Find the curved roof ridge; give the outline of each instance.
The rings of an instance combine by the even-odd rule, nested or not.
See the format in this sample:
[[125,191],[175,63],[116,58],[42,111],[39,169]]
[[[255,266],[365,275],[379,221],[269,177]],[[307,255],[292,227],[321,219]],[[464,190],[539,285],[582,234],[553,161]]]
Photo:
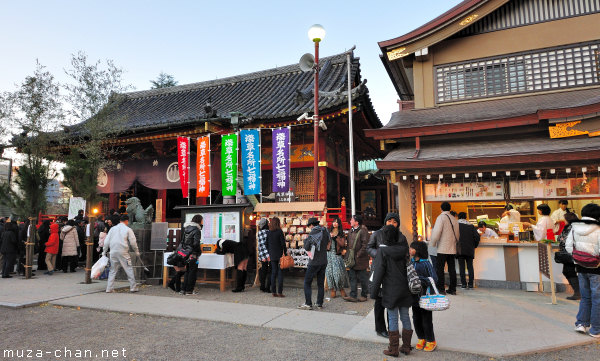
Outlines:
[[[204,81],[164,88],[153,89],[130,92],[119,94],[131,98],[138,98],[149,97],[168,94],[220,86],[239,82],[256,80],[257,79],[272,77],[293,72],[301,72],[297,63],[279,67],[233,76],[212,80]],[[330,61],[334,64],[346,61],[345,54],[341,53],[319,59],[321,63]]]

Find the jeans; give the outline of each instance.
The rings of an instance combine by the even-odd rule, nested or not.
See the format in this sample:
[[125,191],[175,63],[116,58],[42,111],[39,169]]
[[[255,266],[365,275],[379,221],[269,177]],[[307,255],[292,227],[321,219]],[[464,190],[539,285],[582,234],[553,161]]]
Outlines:
[[[282,294],[283,288],[283,274],[279,264],[279,260],[275,261],[271,261],[271,290],[273,294],[277,293]],[[276,281],[277,279],[277,283],[276,285]]]
[[398,316],[399,313],[400,320],[402,324],[402,328],[408,330],[412,330],[411,325],[409,313],[409,307],[395,307],[397,308],[388,309],[389,331],[399,331]]
[[270,262],[268,261],[262,262],[261,260],[261,267],[259,271],[259,276],[260,286],[261,290],[270,290],[271,273],[271,269]]
[[577,318],[576,325],[582,325],[590,328],[589,333],[596,335],[600,334],[600,275],[596,274],[582,273],[578,274],[581,297]]
[[432,266],[434,270],[436,269],[437,255],[429,255]]
[[368,281],[368,274],[366,270],[358,270],[350,269],[348,271],[351,291],[350,292],[350,297],[357,298],[357,278],[361,284],[361,297],[367,297],[369,284]]
[[473,288],[474,281],[473,258],[468,256],[457,256],[458,263],[459,267],[459,272],[461,280],[461,285],[466,287],[467,285],[465,270],[465,263],[468,270],[469,276],[468,286]]
[[435,337],[433,328],[432,317],[432,311],[428,311],[419,307],[418,302],[412,304],[413,320],[415,331],[417,335],[418,339],[424,339],[428,342],[432,342],[435,341]]
[[197,272],[198,268],[197,259],[190,257],[184,277],[184,283],[183,290],[188,293],[193,293],[197,279]]
[[324,296],[324,285],[326,265],[320,265],[314,266],[308,265],[305,276],[304,283],[305,305],[312,305],[312,291],[311,287],[312,281],[315,276],[317,277],[317,300],[316,304],[322,307]]
[[456,274],[455,255],[451,254],[444,254],[438,253],[436,261],[436,271],[438,279],[436,285],[440,293],[445,293],[445,277],[444,268],[447,262],[448,266],[448,270],[450,281],[448,292],[455,292],[457,283]]

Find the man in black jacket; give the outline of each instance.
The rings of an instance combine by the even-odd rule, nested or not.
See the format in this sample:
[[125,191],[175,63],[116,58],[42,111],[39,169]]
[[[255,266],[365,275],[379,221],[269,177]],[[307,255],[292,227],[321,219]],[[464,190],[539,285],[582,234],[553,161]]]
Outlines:
[[202,252],[201,249],[201,231],[203,227],[203,217],[198,214],[193,217],[191,221],[184,224],[184,234],[181,247],[189,252],[189,256],[187,260],[187,269],[184,278],[184,286],[181,292],[184,295],[188,295],[197,294],[194,290],[197,278],[197,274],[198,266],[197,262]]
[[[385,225],[392,225],[398,228],[399,236],[399,243],[408,249],[408,243],[406,237],[400,232],[399,228],[400,222],[398,213],[391,212],[386,215],[384,222],[384,226],[380,229],[374,232],[373,232],[367,245],[367,251],[371,258],[375,259],[379,247],[383,242],[383,235],[382,230]],[[375,319],[375,325],[376,331],[379,336],[387,338],[389,336],[387,330],[386,324],[385,309],[383,306],[381,297],[377,296],[375,299],[374,307]]]
[[305,304],[298,306],[299,309],[312,310],[312,291],[311,286],[313,278],[317,276],[317,289],[318,289],[316,305],[317,309],[322,309],[324,297],[324,288],[325,272],[327,265],[327,245],[330,240],[330,235],[326,228],[322,227],[318,219],[313,217],[308,220],[307,224],[311,230],[308,237],[304,242],[304,247],[309,253],[311,258],[307,266],[304,282]]
[[[473,264],[474,254],[480,240],[480,236],[475,227],[471,223],[467,221],[467,214],[463,212],[458,213],[459,234],[460,234],[457,252],[457,258],[459,266],[459,270],[461,281],[461,288],[466,289],[467,287],[471,290],[474,286],[474,273]],[[465,262],[469,273],[468,287],[467,284],[465,270]]]

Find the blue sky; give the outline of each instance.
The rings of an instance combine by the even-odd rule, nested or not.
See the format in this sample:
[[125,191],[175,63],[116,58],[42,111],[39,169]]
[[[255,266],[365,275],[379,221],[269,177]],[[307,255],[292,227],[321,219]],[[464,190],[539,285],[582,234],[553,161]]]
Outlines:
[[26,76],[32,73],[37,59],[51,71],[60,82],[65,80],[63,69],[67,67],[72,53],[82,50],[93,60],[110,59],[126,70],[125,80],[138,90],[149,89],[150,81],[162,71],[172,75],[182,84],[214,79],[297,63],[302,54],[313,51],[313,46],[307,35],[308,28],[315,23],[321,23],[328,33],[320,46],[321,57],[336,54],[356,45],[355,55],[360,56],[362,77],[367,79],[371,97],[378,115],[384,124],[388,121],[392,112],[397,110],[397,94],[379,58],[380,52],[376,42],[400,36],[427,22],[457,4],[458,0],[382,1],[323,1],[319,2],[281,1],[112,1],[77,1],[57,0],[53,1],[3,0],[0,4],[0,91],[10,91]]

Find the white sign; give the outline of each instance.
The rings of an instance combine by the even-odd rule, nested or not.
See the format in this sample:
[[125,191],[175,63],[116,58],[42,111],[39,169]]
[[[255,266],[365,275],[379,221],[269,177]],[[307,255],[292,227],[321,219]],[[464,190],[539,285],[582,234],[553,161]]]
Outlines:
[[86,202],[82,197],[71,197],[69,203],[68,219],[74,219],[77,215],[79,210],[83,210],[85,216]]
[[434,183],[425,185],[425,201],[452,201],[503,200],[504,198],[504,185],[502,181],[497,181],[495,182],[475,182],[453,183]]

